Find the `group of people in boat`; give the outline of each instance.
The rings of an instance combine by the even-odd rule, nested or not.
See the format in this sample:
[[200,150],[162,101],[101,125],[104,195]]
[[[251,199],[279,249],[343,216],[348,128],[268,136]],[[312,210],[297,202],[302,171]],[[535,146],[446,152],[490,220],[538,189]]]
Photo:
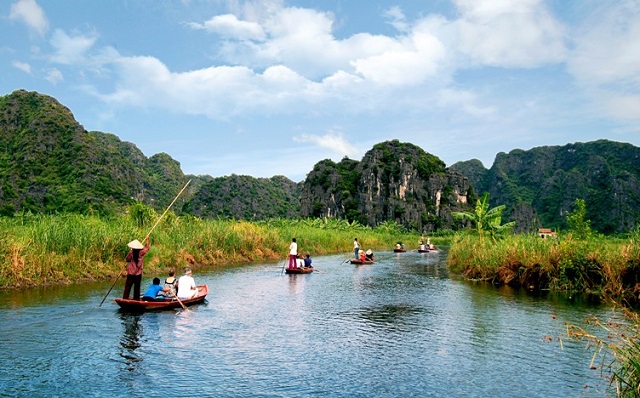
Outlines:
[[[184,267],[184,275],[177,279],[175,275],[175,270],[171,268],[168,276],[162,285],[159,277],[154,278],[151,284],[142,296],[142,301],[149,301],[171,299],[177,298],[181,300],[189,299],[198,295],[198,289],[190,267]],[[140,300],[140,288],[142,279],[143,265],[143,258],[148,253],[150,245],[148,236],[144,245],[136,239],[126,244],[130,249],[125,258],[127,262],[127,274],[123,296],[124,299],[129,299],[133,287],[133,300]]]
[[288,269],[302,269],[313,268],[312,264],[312,260],[310,257],[310,253],[306,252],[304,256],[298,253],[298,247],[297,242],[295,237],[293,237],[289,249],[289,260]]
[[369,249],[365,251],[361,249],[360,244],[357,238],[354,238],[354,252],[355,258],[356,260],[367,261],[374,261],[374,255],[371,249]]
[[419,249],[422,250],[435,250],[435,247],[432,242],[431,244],[430,238],[427,238],[426,242],[425,243],[425,238],[422,236],[421,236],[419,244]]

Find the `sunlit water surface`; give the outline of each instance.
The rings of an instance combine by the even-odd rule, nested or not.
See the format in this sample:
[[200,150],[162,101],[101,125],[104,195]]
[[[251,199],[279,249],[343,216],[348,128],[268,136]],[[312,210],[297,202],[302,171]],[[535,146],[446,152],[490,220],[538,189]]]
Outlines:
[[[47,397],[165,396],[180,397],[561,397],[603,396],[607,384],[598,370],[588,369],[593,352],[586,349],[583,342],[557,341],[565,332],[564,322],[582,323],[591,314],[607,319],[611,310],[604,306],[590,306],[563,296],[537,296],[512,290],[471,283],[448,277],[445,262],[446,252],[424,254],[379,252],[377,264],[357,266],[344,263],[345,255],[313,258],[317,272],[306,275],[282,275],[282,264],[253,265],[218,271],[196,270],[196,282],[209,284],[208,302],[190,308],[138,315],[122,313],[112,300],[123,290],[120,282],[102,306],[98,306],[112,282],[0,293],[0,396]],[[154,275],[145,275],[143,289]]]

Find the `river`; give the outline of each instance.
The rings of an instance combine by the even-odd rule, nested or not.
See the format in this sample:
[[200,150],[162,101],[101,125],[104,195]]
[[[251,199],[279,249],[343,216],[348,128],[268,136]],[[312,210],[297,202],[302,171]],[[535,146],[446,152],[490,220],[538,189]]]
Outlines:
[[[581,324],[588,316],[611,317],[611,309],[603,305],[591,305],[564,295],[535,295],[505,287],[498,288],[450,277],[445,266],[446,253],[378,253],[376,264],[359,266],[343,263],[347,255],[314,257],[315,273],[306,275],[282,275],[282,263],[241,266],[214,271],[195,269],[196,282],[210,286],[207,302],[184,309],[136,315],[121,312],[112,299],[121,294],[123,283],[119,282],[103,305],[98,306],[113,281],[78,285],[0,292],[0,396],[23,397],[134,397],[167,395],[177,397],[603,397],[607,384],[598,370],[589,370],[593,352],[585,348],[584,342],[558,341],[565,334],[565,321]],[[143,290],[148,286],[153,275],[144,275]]]

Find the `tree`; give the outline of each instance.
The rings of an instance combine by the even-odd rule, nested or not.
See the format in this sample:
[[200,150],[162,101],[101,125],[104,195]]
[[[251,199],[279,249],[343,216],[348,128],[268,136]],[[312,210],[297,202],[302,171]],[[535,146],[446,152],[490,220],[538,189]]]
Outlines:
[[577,239],[587,239],[591,235],[590,220],[585,220],[586,214],[586,205],[584,199],[576,199],[575,204],[575,208],[573,212],[569,212],[566,216],[566,220],[570,230]]
[[476,206],[474,211],[462,212],[452,212],[453,218],[471,221],[474,224],[479,236],[482,240],[485,231],[488,231],[494,240],[498,233],[511,229],[516,225],[514,221],[501,225],[502,212],[505,208],[505,204],[489,209],[489,194],[485,193],[481,198],[477,200]]

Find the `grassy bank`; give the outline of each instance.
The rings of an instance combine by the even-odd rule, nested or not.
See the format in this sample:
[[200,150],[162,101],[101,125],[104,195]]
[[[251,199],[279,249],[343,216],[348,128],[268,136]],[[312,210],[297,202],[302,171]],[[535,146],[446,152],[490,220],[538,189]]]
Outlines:
[[[151,250],[145,258],[145,273],[165,274],[168,267],[180,268],[187,265],[197,268],[257,262],[284,260],[292,237],[296,236],[300,252],[309,251],[312,256],[334,253],[351,253],[353,238],[357,237],[365,249],[390,250],[397,241],[418,242],[419,235],[408,233],[396,225],[387,223],[375,229],[338,220],[273,220],[266,222],[252,222],[221,220],[202,220],[191,217],[177,217],[169,213],[151,234]],[[126,244],[133,239],[142,240],[149,232],[153,223],[139,223],[132,217],[125,216],[108,219],[78,215],[31,215],[0,219],[0,250],[2,257],[0,264],[0,289],[66,283],[113,278],[124,270],[124,258],[128,250]]]
[[495,241],[488,238],[480,239],[477,235],[465,234],[457,234],[452,242],[448,260],[451,271],[461,274],[466,278],[535,289],[565,290],[594,293],[636,305],[640,291],[640,240],[637,233],[626,239],[610,238],[591,238],[580,240],[572,238],[571,234],[560,235],[555,239],[542,239],[536,235],[509,235]]

